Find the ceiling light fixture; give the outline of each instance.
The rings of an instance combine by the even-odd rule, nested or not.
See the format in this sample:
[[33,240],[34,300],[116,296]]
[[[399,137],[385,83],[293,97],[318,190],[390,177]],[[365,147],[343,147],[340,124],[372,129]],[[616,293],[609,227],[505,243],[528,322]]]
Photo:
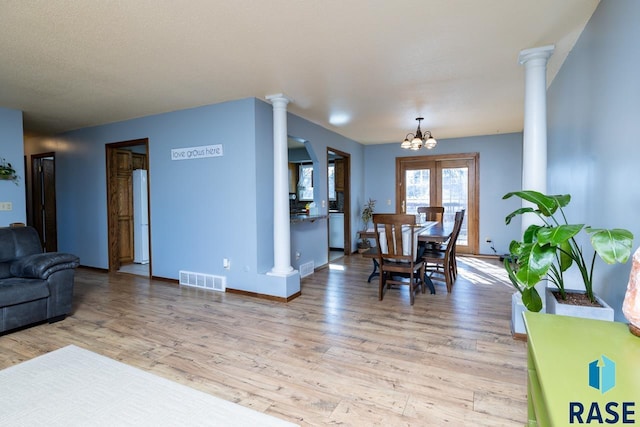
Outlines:
[[423,134],[420,127],[420,122],[425,119],[422,117],[415,118],[418,122],[418,126],[415,134],[410,133],[406,135],[405,139],[401,144],[401,148],[405,149],[418,150],[424,146],[425,148],[429,149],[433,149],[437,144],[436,139],[432,136],[431,132],[427,130]]

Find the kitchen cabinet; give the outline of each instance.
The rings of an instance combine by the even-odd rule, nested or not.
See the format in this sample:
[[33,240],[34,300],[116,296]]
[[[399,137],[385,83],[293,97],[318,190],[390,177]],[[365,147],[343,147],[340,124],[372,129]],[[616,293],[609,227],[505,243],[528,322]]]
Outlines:
[[335,182],[334,184],[336,192],[343,192],[345,187],[344,160],[342,159],[335,159],[335,165],[334,178]]
[[140,169],[147,169],[146,162],[146,154],[136,153],[132,153],[132,158],[131,160],[132,164],[132,168],[133,170]]
[[298,164],[289,162],[288,165],[288,177],[289,189],[289,193],[297,193],[297,189],[298,173],[297,165]]

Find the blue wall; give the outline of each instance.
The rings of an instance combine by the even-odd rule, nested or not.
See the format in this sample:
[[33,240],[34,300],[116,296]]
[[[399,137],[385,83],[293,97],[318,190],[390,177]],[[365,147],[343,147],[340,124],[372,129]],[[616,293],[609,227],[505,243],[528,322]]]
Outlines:
[[[479,253],[484,254],[494,254],[484,239],[489,236],[493,241],[498,254],[507,252],[510,241],[519,238],[520,226],[515,223],[506,228],[504,221],[507,214],[520,207],[516,200],[502,201],[502,196],[508,192],[520,189],[522,178],[522,133],[507,134],[438,140],[437,146],[432,150],[423,150],[418,152],[419,155],[437,155],[479,152],[480,201],[479,212]],[[377,201],[376,212],[395,212],[395,167],[396,157],[411,157],[415,153],[400,148],[400,141],[389,144],[366,146],[365,151],[365,183],[364,199],[372,198]]]
[[12,205],[12,211],[0,211],[0,227],[9,226],[11,223],[18,222],[26,223],[25,175],[24,166],[24,151],[22,117],[23,112],[0,107],[0,158],[4,158],[15,169],[19,178],[17,186],[13,181],[0,181],[0,202],[10,202]]
[[[56,172],[59,250],[80,255],[82,265],[108,269],[105,144],[142,138],[149,138],[149,164],[151,251],[153,276],[177,279],[179,269],[226,276],[228,287],[250,292],[287,297],[298,291],[300,287],[295,275],[283,281],[266,274],[273,266],[273,117],[271,104],[251,98],[152,116],[69,132],[54,138],[32,138],[27,144],[28,154],[52,151],[56,152]],[[355,153],[356,166],[362,163],[360,145],[289,113],[289,130],[311,141],[319,151],[328,141],[336,148]],[[327,262],[327,228],[326,224],[303,240],[300,249],[319,266]],[[224,155],[220,157],[175,161],[170,156],[171,149],[222,144]],[[326,182],[326,158],[325,166],[318,171],[321,181]],[[230,259],[231,269],[225,270],[222,263],[223,258]],[[356,169],[355,177],[360,177],[362,172]],[[24,189],[20,197],[24,204]]]
[[[350,194],[351,192],[350,209],[352,252],[356,250],[356,234],[359,229],[360,210],[363,202],[364,185],[363,181],[364,155],[364,146],[356,142],[292,114],[288,115],[288,132],[290,136],[301,138],[308,141],[305,145],[310,146],[312,157],[316,157],[319,167],[314,167],[314,200],[319,208],[322,204],[325,200],[325,208],[321,208],[322,214],[328,214],[328,207],[327,148],[338,150],[350,155],[351,167]],[[300,234],[292,240],[292,255],[298,251],[302,255],[298,261],[292,256],[292,262],[296,265],[314,260],[316,266],[326,264],[328,260],[328,227],[327,220],[325,219],[309,224],[295,225],[291,228]]]
[[[550,193],[571,193],[572,201],[567,213],[570,220],[604,228],[627,228],[635,234],[634,249],[640,245],[640,224],[637,220],[637,213],[640,209],[640,192],[634,172],[640,155],[638,140],[640,133],[640,43],[640,27],[637,23],[640,13],[640,2],[633,0],[602,0],[548,91],[548,174],[548,188]],[[631,268],[630,264],[608,266],[598,258],[594,276],[594,290],[616,310],[616,320],[624,320],[621,308]],[[591,246],[585,241],[585,250]]]

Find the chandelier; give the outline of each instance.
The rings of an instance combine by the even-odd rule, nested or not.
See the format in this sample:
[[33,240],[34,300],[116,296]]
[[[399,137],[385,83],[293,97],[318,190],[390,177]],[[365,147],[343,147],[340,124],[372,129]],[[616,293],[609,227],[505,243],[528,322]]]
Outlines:
[[429,149],[433,149],[437,145],[437,141],[432,135],[430,131],[427,131],[423,134],[420,127],[420,122],[425,119],[422,117],[415,118],[418,122],[418,126],[415,134],[410,133],[406,135],[405,139],[401,144],[401,148],[405,149],[418,150],[424,146],[425,148]]

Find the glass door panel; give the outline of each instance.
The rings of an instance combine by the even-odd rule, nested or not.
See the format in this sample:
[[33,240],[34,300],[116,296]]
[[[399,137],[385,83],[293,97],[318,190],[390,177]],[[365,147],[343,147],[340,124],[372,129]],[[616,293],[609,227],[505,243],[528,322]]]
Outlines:
[[443,223],[452,227],[454,222],[456,212],[465,209],[465,214],[463,224],[457,241],[457,245],[468,246],[468,218],[469,206],[468,199],[469,195],[468,190],[469,176],[467,167],[457,167],[453,168],[441,168],[441,184],[442,204],[445,208],[445,212],[443,218]]
[[417,208],[420,206],[430,206],[431,195],[430,188],[430,169],[410,169],[405,171],[405,207],[404,212],[408,214],[417,214]]

